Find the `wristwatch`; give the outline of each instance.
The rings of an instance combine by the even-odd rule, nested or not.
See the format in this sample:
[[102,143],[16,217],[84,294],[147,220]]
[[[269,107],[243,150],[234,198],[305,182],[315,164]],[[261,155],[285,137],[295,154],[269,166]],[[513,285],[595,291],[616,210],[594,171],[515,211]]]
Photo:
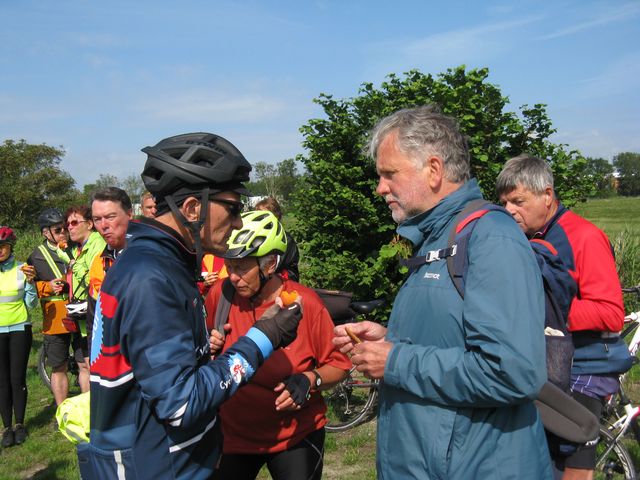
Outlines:
[[312,372],[313,373],[315,378],[313,382],[313,389],[317,391],[319,391],[322,384],[322,378],[318,371],[315,369],[313,369]]

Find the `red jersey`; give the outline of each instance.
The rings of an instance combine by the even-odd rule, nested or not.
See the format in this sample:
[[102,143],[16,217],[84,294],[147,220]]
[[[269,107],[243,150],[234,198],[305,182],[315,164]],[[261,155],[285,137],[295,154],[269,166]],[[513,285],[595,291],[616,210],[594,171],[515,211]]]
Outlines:
[[621,288],[610,243],[605,233],[588,221],[559,204],[558,211],[550,221],[536,237],[543,238],[553,244],[578,286],[578,293],[571,305],[568,321],[570,331],[575,332],[585,330],[595,331],[616,332],[622,330],[624,319],[624,308]]
[[[325,416],[326,408],[320,392],[313,392],[310,399],[297,411],[275,411],[275,401],[279,393],[274,392],[275,386],[292,374],[311,370],[328,364],[340,369],[348,370],[352,366],[349,358],[335,349],[332,343],[334,325],[320,298],[314,291],[291,280],[284,280],[283,290],[288,291],[296,290],[303,300],[303,316],[299,325],[296,340],[287,347],[276,351],[260,368],[250,382],[239,390],[234,396],[224,403],[220,409],[224,436],[224,453],[238,453],[245,454],[268,453],[283,451],[298,443],[310,433],[324,426],[327,421]],[[248,299],[235,294],[229,313],[229,321],[233,329],[226,335],[224,351],[250,328],[274,302],[270,302],[254,308]],[[206,298],[207,326],[212,329],[217,304],[221,294],[221,282],[217,282]]]

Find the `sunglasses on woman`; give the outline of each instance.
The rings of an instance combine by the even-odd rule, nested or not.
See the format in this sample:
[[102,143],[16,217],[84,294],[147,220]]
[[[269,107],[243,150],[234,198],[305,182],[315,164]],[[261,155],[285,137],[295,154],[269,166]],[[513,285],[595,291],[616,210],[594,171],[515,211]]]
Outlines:
[[86,220],[74,220],[67,222],[66,225],[67,228],[72,227],[76,227],[81,223],[85,223],[88,221]]

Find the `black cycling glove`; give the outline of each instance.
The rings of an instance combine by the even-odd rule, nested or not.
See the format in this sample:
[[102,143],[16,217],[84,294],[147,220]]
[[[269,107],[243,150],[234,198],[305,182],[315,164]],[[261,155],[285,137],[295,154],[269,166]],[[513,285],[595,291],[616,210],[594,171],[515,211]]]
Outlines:
[[295,340],[299,322],[302,317],[302,308],[299,303],[295,302],[286,307],[281,308],[277,305],[271,306],[253,326],[260,330],[271,342],[274,349],[287,346]]
[[310,398],[310,390],[311,384],[307,376],[302,373],[298,373],[287,377],[283,382],[292,399],[296,405],[300,406],[304,404],[304,402]]

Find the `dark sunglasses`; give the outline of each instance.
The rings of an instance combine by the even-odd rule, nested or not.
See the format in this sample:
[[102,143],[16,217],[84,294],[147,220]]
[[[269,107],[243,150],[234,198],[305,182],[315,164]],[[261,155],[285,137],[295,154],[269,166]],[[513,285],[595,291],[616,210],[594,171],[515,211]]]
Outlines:
[[228,207],[227,209],[230,215],[234,217],[238,217],[242,212],[244,208],[244,204],[241,202],[228,200],[224,199],[214,198],[210,198],[210,201],[220,203],[225,205]]
[[73,220],[71,221],[66,223],[66,227],[68,228],[71,227],[75,227],[79,225],[81,223],[86,223],[87,221],[88,220],[83,220],[79,221],[77,220]]
[[59,234],[65,231],[66,231],[66,227],[62,226],[62,227],[51,228],[51,231],[55,234]]

